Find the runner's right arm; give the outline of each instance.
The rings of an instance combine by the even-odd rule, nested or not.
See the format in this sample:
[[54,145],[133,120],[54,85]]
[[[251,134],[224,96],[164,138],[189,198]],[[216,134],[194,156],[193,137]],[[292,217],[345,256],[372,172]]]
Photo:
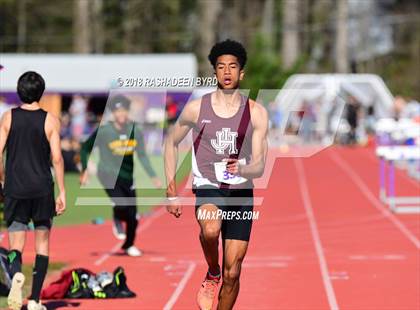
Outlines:
[[165,172],[167,183],[167,196],[168,198],[167,211],[178,218],[182,213],[182,207],[177,199],[176,178],[176,173],[178,158],[178,145],[188,133],[195,125],[198,119],[201,103],[201,99],[189,102],[184,108],[178,120],[177,121],[168,133],[164,145],[164,158]]
[[176,179],[176,171],[178,159],[178,145],[195,125],[197,121],[200,109],[201,99],[194,100],[187,103],[178,119],[167,135],[164,144],[164,158],[165,172],[167,184],[167,197],[176,197],[177,195],[175,177]]

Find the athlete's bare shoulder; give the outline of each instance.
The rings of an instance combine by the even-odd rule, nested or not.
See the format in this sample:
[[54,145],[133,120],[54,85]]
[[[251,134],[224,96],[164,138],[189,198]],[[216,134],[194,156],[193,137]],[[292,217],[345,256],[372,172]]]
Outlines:
[[9,130],[11,125],[12,112],[13,111],[9,110],[5,112],[4,112],[1,118],[1,127],[4,129]]
[[254,128],[257,127],[263,126],[264,127],[268,125],[268,114],[266,108],[261,104],[251,99],[249,99],[250,108],[251,120]]
[[45,122],[45,129],[47,133],[49,133],[56,130],[60,131],[60,126],[61,126],[59,118],[52,114],[53,113],[48,112],[47,115]]
[[201,106],[201,98],[197,98],[188,102],[184,107],[180,117],[180,122],[182,123],[186,123],[195,124],[198,120],[199,115]]

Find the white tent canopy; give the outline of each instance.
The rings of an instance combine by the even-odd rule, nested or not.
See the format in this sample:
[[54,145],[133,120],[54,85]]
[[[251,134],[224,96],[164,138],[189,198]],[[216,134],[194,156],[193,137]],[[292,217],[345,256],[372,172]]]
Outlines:
[[322,97],[324,102],[332,102],[338,97],[345,101],[347,96],[350,95],[354,97],[364,106],[374,106],[376,116],[381,117],[389,116],[392,110],[394,98],[385,84],[379,76],[370,74],[296,74],[288,79],[278,97],[277,102],[281,103],[287,101],[289,106],[298,107],[302,102],[302,98],[309,97],[316,95]]
[[58,54],[0,54],[0,64],[4,67],[0,72],[0,92],[16,92],[16,84],[20,75],[29,70],[38,72],[46,79],[46,92],[72,92],[76,93],[91,92],[108,92],[110,88],[117,86],[119,77],[123,82],[127,79],[169,79],[191,79],[197,77],[197,64],[196,57],[192,54],[174,54],[108,55]]

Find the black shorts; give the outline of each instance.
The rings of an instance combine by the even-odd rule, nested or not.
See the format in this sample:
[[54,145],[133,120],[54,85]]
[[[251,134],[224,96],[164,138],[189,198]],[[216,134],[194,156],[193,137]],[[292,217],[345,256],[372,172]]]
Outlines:
[[51,222],[51,219],[56,215],[55,206],[54,192],[51,192],[50,194],[40,197],[28,199],[24,199],[14,198],[9,196],[5,196],[4,201],[4,218],[8,227],[15,221],[24,224],[28,224],[31,220],[35,223]]
[[196,197],[196,204],[195,208],[197,218],[199,214],[199,207],[205,204],[212,204],[217,206],[219,210],[223,211],[221,231],[223,240],[229,239],[249,241],[252,227],[253,197],[253,189],[221,189],[210,186],[202,186],[194,190]]

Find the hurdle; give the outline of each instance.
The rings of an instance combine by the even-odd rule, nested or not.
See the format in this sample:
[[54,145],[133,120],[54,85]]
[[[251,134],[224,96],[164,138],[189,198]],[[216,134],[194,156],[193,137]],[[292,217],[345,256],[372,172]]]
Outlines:
[[395,164],[399,161],[406,161],[415,164],[410,166],[420,170],[420,147],[415,145],[413,146],[378,146],[376,149],[376,155],[380,158],[379,173],[379,178],[380,182],[379,186],[379,195],[382,202],[389,206],[392,212],[399,213],[420,213],[420,192],[418,196],[396,196],[395,187]]

